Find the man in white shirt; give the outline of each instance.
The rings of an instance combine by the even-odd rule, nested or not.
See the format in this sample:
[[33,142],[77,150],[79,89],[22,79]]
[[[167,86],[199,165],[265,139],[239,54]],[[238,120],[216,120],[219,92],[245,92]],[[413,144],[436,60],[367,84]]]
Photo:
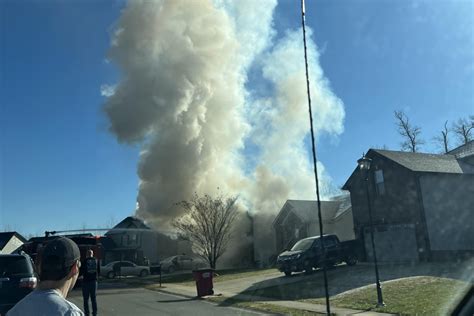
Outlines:
[[84,313],[74,304],[66,300],[67,295],[74,286],[78,277],[80,266],[80,252],[78,246],[70,239],[64,237],[60,237],[47,243],[40,257],[39,271],[40,275],[40,283],[36,289],[16,304],[7,314],[7,316],[60,316],[84,316]]

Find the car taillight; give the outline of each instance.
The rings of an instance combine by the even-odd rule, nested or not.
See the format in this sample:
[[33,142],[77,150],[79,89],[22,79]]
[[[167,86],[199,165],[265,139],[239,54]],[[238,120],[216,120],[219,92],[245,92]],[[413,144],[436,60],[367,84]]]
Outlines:
[[35,277],[27,277],[29,278],[24,278],[20,279],[19,286],[21,288],[29,288],[33,289],[36,287],[37,283],[37,278]]

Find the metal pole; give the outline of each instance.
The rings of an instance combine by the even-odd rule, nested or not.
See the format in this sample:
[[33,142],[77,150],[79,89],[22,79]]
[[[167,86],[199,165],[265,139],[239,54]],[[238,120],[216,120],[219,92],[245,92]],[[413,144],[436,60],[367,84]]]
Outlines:
[[370,203],[369,188],[368,180],[369,176],[369,170],[367,170],[367,175],[365,179],[366,185],[366,191],[369,214],[370,226],[371,239],[372,249],[374,261],[376,280],[377,296],[378,304],[377,302],[377,307],[381,307],[385,306],[385,304],[383,300],[382,292],[379,275],[378,266],[375,247],[374,236],[374,228],[373,223],[371,205]]
[[320,197],[318,175],[317,168],[316,147],[314,133],[312,113],[311,100],[310,87],[308,67],[307,54],[306,36],[305,25],[305,1],[303,0],[301,1],[302,21],[303,37],[304,49],[305,69],[306,75],[306,83],[308,102],[310,124],[312,145],[312,150],[314,173],[316,188],[317,201],[320,236],[320,242],[322,250],[323,260],[323,273],[325,290],[326,302],[326,309],[327,315],[331,315],[330,308],[329,293],[328,286],[328,282],[326,268],[326,252],[323,240],[323,228]]

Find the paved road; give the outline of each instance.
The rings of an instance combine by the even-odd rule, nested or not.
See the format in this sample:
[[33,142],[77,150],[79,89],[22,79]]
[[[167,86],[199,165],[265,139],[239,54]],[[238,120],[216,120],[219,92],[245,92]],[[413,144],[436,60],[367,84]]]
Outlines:
[[[212,315],[267,315],[261,313],[230,307],[223,307],[201,300],[196,300],[149,290],[138,288],[134,289],[129,288],[125,289],[107,289],[99,290],[98,295],[99,315],[104,316],[119,316],[124,315],[128,316],[132,315],[136,316],[159,315],[190,315],[197,316],[201,315],[205,316]],[[68,298],[70,300],[82,309],[83,303],[80,290],[74,290]]]

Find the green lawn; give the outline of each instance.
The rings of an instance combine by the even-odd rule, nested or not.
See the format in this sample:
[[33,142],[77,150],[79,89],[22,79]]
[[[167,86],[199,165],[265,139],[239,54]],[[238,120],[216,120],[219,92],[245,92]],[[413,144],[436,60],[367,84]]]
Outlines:
[[[218,270],[213,280],[214,283],[217,283],[231,280],[256,276],[261,276],[266,274],[270,274],[279,271],[275,269],[250,269],[244,270],[230,269],[228,270]],[[163,284],[168,283],[178,283],[182,285],[194,285],[194,280],[191,272],[185,274],[173,275],[168,276],[164,275],[162,279]]]
[[[461,295],[467,290],[467,283],[451,279],[435,277],[421,276],[400,279],[383,283],[383,296],[386,306],[382,308],[374,308],[377,298],[375,286],[366,287],[343,293],[331,298],[331,304],[338,307],[343,307],[361,310],[370,310],[405,315],[444,315],[448,314],[453,305],[459,300]],[[325,300],[320,298],[318,299],[307,299],[303,301],[324,304]]]
[[[217,283],[231,280],[256,276],[260,276],[277,272],[277,269],[251,269],[243,270],[230,269],[226,270],[221,270],[217,271],[213,281]],[[105,278],[100,281],[107,283],[124,283],[130,286],[137,287],[155,285],[159,282],[159,275],[153,275],[145,278],[133,277],[107,279]],[[172,283],[176,283],[187,286],[194,286],[195,283],[191,272],[186,273],[169,275],[162,275],[162,284]]]
[[[427,276],[419,276],[394,280],[383,283],[383,296],[386,306],[382,308],[375,308],[377,298],[375,286],[367,286],[342,293],[331,298],[331,306],[341,307],[359,310],[370,310],[403,315],[446,315],[455,303],[459,300],[461,295],[467,290],[468,283],[452,279]],[[315,297],[313,292],[316,287],[320,288],[322,285],[317,285],[311,282],[300,282],[248,291],[242,294],[278,299],[291,300],[298,300],[318,304],[325,304],[325,299],[319,294]]]

